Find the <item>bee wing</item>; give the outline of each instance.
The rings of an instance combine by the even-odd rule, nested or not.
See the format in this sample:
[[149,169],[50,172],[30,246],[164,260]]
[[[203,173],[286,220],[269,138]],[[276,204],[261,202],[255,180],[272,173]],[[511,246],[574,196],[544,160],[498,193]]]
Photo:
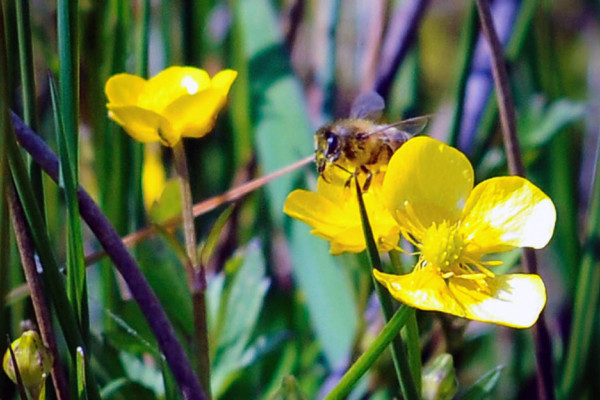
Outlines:
[[368,133],[368,136],[382,132],[387,130],[391,128],[395,129],[404,135],[407,139],[421,132],[426,126],[428,122],[432,115],[425,115],[404,120],[394,123],[386,125],[381,126],[377,129]]
[[410,135],[416,135],[422,132],[428,123],[432,115],[426,115],[408,119],[391,124],[386,127],[394,127]]
[[350,115],[351,118],[362,119],[376,120],[380,118],[385,107],[385,103],[382,97],[374,91],[369,91],[358,96],[354,101],[351,108]]

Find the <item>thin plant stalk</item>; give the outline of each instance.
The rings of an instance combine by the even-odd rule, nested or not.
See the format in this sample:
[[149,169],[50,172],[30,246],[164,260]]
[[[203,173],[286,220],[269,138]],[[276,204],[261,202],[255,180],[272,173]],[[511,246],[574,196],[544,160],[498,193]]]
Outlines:
[[[188,359],[175,334],[174,328],[169,321],[159,301],[136,262],[124,246],[120,237],[98,206],[86,191],[80,187],[77,191],[80,214],[107,253],[122,276],[157,340],[159,346],[186,400],[203,400],[207,398],[192,369]],[[23,148],[39,163],[43,170],[57,183],[59,176],[59,165],[57,157],[39,137],[39,136],[23,123],[21,119],[13,113],[12,120],[16,135]],[[10,150],[15,150],[9,154],[19,154],[15,142]],[[74,317],[70,315],[70,324],[64,324],[70,326],[74,325]],[[81,338],[75,337],[72,343],[81,343]],[[59,319],[66,316],[62,313],[58,313]],[[65,308],[71,307],[65,299]],[[79,331],[75,331],[73,335],[78,336]],[[90,378],[90,374],[85,375]]]
[[59,361],[58,347],[56,342],[52,325],[52,318],[50,310],[44,294],[42,283],[35,264],[35,254],[33,244],[28,232],[27,225],[24,214],[13,185],[9,184],[6,189],[11,213],[12,224],[21,259],[21,262],[29,290],[37,323],[44,346],[48,348],[54,360],[51,373],[57,399],[60,400],[69,398],[69,387],[67,383],[66,377]]
[[[408,400],[420,399],[420,395],[417,389],[408,360],[407,352],[403,341],[398,330],[398,333],[392,341],[391,347],[393,360],[403,397]],[[362,224],[370,262],[372,269],[376,269],[382,272],[381,262],[375,242],[362,195],[362,190],[358,179],[354,178]],[[393,304],[390,296],[373,277],[374,287],[379,299],[386,323],[390,321],[393,315]],[[414,314],[414,309],[407,307],[409,311]]]
[[348,370],[330,393],[326,396],[324,400],[344,399],[350,392],[359,380],[374,363],[381,354],[398,335],[399,330],[405,325],[407,320],[410,316],[411,308],[403,305],[393,316],[370,345],[368,349],[364,352]]
[[[403,329],[403,334],[405,335],[408,353],[408,360],[411,370],[413,378],[418,391],[422,394],[422,366],[420,342],[420,338],[416,315],[414,311],[408,318],[406,325]],[[401,261],[399,251],[393,250],[389,252],[390,259],[395,270],[395,273],[405,274],[410,272]]]
[[[492,71],[496,88],[503,137],[508,161],[509,171],[514,175],[525,177],[525,169],[522,161],[520,148],[516,132],[516,118],[506,68],[504,63],[503,50],[494,27],[488,0],[477,0],[477,5],[483,32],[489,40],[492,57]],[[538,398],[543,399],[554,399],[553,368],[553,360],[550,336],[545,323],[543,310],[533,330],[536,360],[536,371],[538,387]],[[522,252],[522,261],[527,272],[533,274],[537,274],[537,260],[534,250],[530,248],[524,248]]]
[[193,203],[190,185],[190,180],[185,151],[182,139],[173,148],[174,162],[180,184],[182,204],[183,227],[187,257],[185,268],[193,304],[194,331],[193,340],[194,344],[193,348],[196,354],[197,368],[201,383],[210,399],[210,364],[208,342],[208,332],[206,312],[206,271],[199,261],[193,211]]

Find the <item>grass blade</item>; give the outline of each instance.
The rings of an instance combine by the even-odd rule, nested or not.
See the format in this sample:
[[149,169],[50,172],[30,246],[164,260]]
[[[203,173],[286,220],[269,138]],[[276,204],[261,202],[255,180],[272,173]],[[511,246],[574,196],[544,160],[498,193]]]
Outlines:
[[598,250],[600,235],[600,167],[598,159],[600,144],[596,151],[596,159],[594,183],[588,210],[587,223],[587,231],[580,270],[575,290],[574,311],[571,327],[571,332],[560,387],[560,391],[564,398],[569,398],[584,376],[586,372],[585,366],[589,357],[592,334],[594,327],[597,303],[600,296],[600,257]]
[[[325,400],[334,400],[346,398],[354,386],[367,370],[372,366],[379,356],[398,335],[399,330],[404,326],[412,310],[406,306],[401,306],[401,308],[395,313],[369,347],[358,359],[346,373],[335,387],[325,398]],[[418,396],[410,398],[420,398]]]
[[77,175],[75,171],[78,167],[75,163],[74,156],[69,150],[67,135],[64,127],[61,109],[57,97],[56,85],[53,79],[49,75],[51,96],[53,108],[56,132],[60,158],[60,176],[59,183],[64,193],[67,209],[67,292],[81,328],[85,339],[89,330],[89,319],[87,309],[86,280],[84,257],[84,249],[81,224],[79,217],[79,209],[76,192],[78,187]]
[[[411,371],[405,346],[398,331],[396,336],[392,342],[392,357],[404,399],[419,399],[420,395],[415,384],[415,380]],[[372,269],[376,269],[382,272],[381,262],[363,199],[361,186],[357,179],[354,179],[355,183],[360,212],[367,249]],[[385,319],[388,323],[392,318],[393,314],[393,306],[390,296],[373,277],[374,284],[382,309]],[[414,309],[404,306],[402,308],[408,309],[407,313],[412,313],[414,319]]]

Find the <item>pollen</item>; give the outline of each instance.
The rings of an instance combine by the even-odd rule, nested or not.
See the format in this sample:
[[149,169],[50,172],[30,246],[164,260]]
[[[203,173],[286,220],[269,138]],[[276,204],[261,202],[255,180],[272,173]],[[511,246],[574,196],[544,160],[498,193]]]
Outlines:
[[435,223],[427,229],[420,245],[421,255],[423,262],[438,268],[443,273],[447,273],[456,272],[454,267],[461,263],[461,257],[466,244],[462,234],[459,232],[458,225],[449,223],[445,221],[439,224]]

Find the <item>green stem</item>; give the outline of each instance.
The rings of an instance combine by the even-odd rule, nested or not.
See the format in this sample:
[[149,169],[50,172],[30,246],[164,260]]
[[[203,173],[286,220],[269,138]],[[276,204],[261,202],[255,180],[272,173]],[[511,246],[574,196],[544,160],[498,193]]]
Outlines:
[[410,317],[412,309],[406,306],[401,306],[399,310],[395,313],[368,348],[356,361],[344,375],[339,382],[330,393],[323,400],[345,399],[357,382],[373,364],[381,354],[394,339],[398,337],[397,333],[404,325]]
[[[396,335],[392,342],[392,357],[403,396],[406,400],[419,399],[420,395],[415,384],[409,364],[405,346],[400,335]],[[362,195],[362,191],[358,179],[354,179],[355,183],[361,218],[368,253],[372,269],[376,269],[382,272],[381,262],[375,242]],[[390,295],[378,283],[373,276],[374,285],[382,308],[385,320],[389,322],[393,314],[393,304]],[[414,309],[409,308],[410,311],[414,313]]]
[[189,175],[185,151],[182,139],[173,146],[174,162],[180,184],[182,204],[183,227],[186,247],[187,259],[185,266],[190,292],[192,296],[194,319],[194,351],[196,355],[196,366],[200,379],[201,384],[209,398],[211,397],[210,382],[210,363],[208,343],[208,332],[206,312],[206,277],[204,268],[199,262],[197,250],[197,242],[194,222],[193,207]]
[[[408,361],[417,389],[422,394],[422,366],[420,342],[420,337],[416,315],[416,311],[409,316],[406,326],[403,329],[403,335],[405,335],[408,352]],[[389,252],[390,259],[397,273],[405,274],[410,272],[401,261],[399,251],[393,250]]]

